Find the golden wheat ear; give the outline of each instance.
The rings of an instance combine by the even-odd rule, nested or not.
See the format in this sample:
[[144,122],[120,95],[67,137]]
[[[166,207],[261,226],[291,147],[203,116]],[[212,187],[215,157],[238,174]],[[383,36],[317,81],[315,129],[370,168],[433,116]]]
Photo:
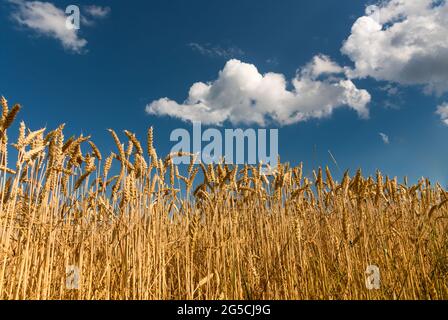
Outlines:
[[[30,131],[22,121],[16,144],[8,144],[7,129],[17,117],[20,106],[10,107],[2,96],[0,159],[0,299],[115,300],[193,300],[234,299],[238,300],[389,299],[448,299],[446,260],[448,253],[448,193],[441,186],[423,178],[414,185],[401,184],[378,171],[375,178],[365,177],[359,169],[352,179],[346,171],[340,184],[333,178],[328,166],[313,173],[314,179],[305,176],[302,163],[296,168],[282,162],[262,173],[261,165],[195,165],[196,155],[175,153],[158,159],[153,143],[153,128],[148,129],[148,166],[135,133],[126,130],[127,151],[115,131],[109,130],[118,150],[112,153],[102,162],[101,148],[82,135],[64,140],[63,125],[45,135],[45,129]],[[369,276],[365,270],[380,270],[379,289],[369,289]],[[8,169],[8,148],[18,148],[16,170]],[[173,158],[190,155],[188,168],[175,166]],[[174,187],[177,178],[185,183],[186,193]]]

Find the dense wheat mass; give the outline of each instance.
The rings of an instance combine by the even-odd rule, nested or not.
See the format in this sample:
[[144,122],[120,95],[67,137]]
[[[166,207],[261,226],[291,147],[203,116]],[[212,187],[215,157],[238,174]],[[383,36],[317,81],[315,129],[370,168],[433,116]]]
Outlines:
[[[118,151],[104,158],[89,137],[64,138],[63,125],[52,131],[27,129],[21,122],[17,143],[8,144],[7,131],[21,107],[16,105],[10,109],[3,97],[0,128],[0,299],[448,299],[448,194],[441,186],[422,179],[416,186],[380,175],[364,178],[359,170],[353,178],[346,173],[341,183],[334,181],[329,170],[317,170],[312,181],[302,175],[302,168],[281,164],[267,177],[258,166],[190,165],[184,177],[173,163],[174,157],[186,155],[174,154],[160,159],[153,146],[153,130],[148,131],[146,151],[133,133],[126,131],[127,145],[110,129]],[[365,269],[370,265],[379,266],[382,284],[379,290],[367,290]],[[68,266],[79,268],[79,287],[72,289],[66,283]],[[18,150],[17,163],[7,158],[10,146]],[[120,169],[117,176],[109,176],[113,165]]]

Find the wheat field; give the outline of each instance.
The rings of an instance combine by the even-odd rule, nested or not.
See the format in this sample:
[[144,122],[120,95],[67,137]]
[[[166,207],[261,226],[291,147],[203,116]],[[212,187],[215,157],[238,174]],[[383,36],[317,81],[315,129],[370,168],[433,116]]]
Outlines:
[[[312,179],[303,176],[301,167],[280,164],[267,175],[260,166],[194,165],[194,155],[173,154],[161,159],[154,148],[152,128],[148,130],[147,142],[143,146],[133,133],[126,131],[121,135],[110,129],[117,150],[105,158],[88,136],[64,138],[63,125],[53,130],[30,130],[21,122],[16,143],[9,143],[7,133],[20,109],[19,104],[10,107],[3,97],[0,127],[0,299],[200,299],[234,299],[238,300],[273,299],[448,299],[448,193],[438,184],[422,179],[415,186],[377,173],[376,177],[364,177],[360,171],[351,176],[347,172],[340,183],[334,180],[328,168],[316,170]],[[370,265],[379,266],[381,287],[370,291],[366,285],[366,268]],[[172,163],[177,156],[191,156],[191,165],[183,171]],[[68,270],[74,267],[78,270],[77,288],[67,286]],[[11,147],[17,149],[17,159],[7,158]]]

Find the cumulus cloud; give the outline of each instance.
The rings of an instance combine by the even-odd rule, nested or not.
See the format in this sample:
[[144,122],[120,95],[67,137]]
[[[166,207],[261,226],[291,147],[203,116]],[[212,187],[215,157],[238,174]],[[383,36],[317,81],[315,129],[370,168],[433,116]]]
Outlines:
[[[399,85],[413,85],[422,86],[426,94],[444,95],[448,90],[448,0],[382,0],[376,5],[367,7],[364,15],[356,20],[352,27],[350,36],[344,41],[341,51],[353,61],[353,67],[341,66],[324,55],[317,55],[299,71],[294,79],[287,81],[283,75],[274,73],[260,74],[255,66],[231,59],[220,73],[218,79],[210,83],[198,83],[192,86],[187,100],[181,103],[165,98],[149,104],[146,109],[149,114],[166,115],[190,121],[200,121],[220,124],[226,121],[234,123],[255,123],[263,125],[269,120],[284,125],[331,115],[334,109],[343,106],[347,106],[357,111],[361,117],[368,117],[368,104],[372,98],[367,91],[358,89],[351,80],[370,77],[378,81],[387,81],[387,85],[379,88],[390,97],[401,99]],[[197,44],[189,45],[202,54],[224,56],[225,54]],[[439,107],[438,112],[444,122],[448,122],[444,106]],[[387,100],[386,104],[395,105]]]
[[336,63],[331,60],[328,56],[324,55],[316,55],[308,65],[303,69],[303,73],[305,73],[312,78],[317,78],[322,75],[326,75],[342,73],[344,69]]
[[385,144],[389,144],[390,142],[389,136],[387,134],[380,132],[379,134],[381,138],[384,143]]
[[[170,116],[187,121],[200,121],[206,124],[222,124],[226,121],[236,124],[253,124],[264,125],[271,121],[280,125],[287,125],[315,118],[321,118],[330,116],[334,109],[344,106],[348,106],[357,112],[360,117],[367,118],[369,114],[367,106],[371,99],[370,95],[367,91],[358,89],[352,81],[344,78],[330,77],[318,80],[318,76],[339,73],[342,69],[327,57],[323,56],[317,56],[307,65],[297,72],[297,76],[288,83],[283,74],[273,73],[261,74],[254,65],[234,59],[228,61],[216,80],[209,83],[198,82],[191,87],[187,100],[181,104],[168,98],[159,99],[147,105],[146,110],[149,114]],[[288,90],[288,84],[293,87]]]
[[[66,23],[68,17],[65,11],[48,2],[16,0],[9,0],[10,3],[14,5],[14,9],[12,15],[13,20],[20,25],[33,30],[39,34],[44,35],[59,40],[65,49],[77,53],[81,53],[87,44],[87,40],[79,36],[79,30],[67,28]],[[104,17],[111,10],[105,8],[94,6],[89,6],[87,11],[92,17],[99,18],[100,16]],[[82,22],[90,22],[85,25],[91,25],[91,22],[83,18]]]
[[440,95],[448,91],[448,5],[446,1],[423,0],[392,0],[383,2],[377,6],[368,6],[365,15],[359,18],[352,27],[351,34],[344,43],[342,50],[354,63],[355,67],[351,69],[347,68],[347,75],[351,78],[360,78],[371,77],[377,80],[384,80],[405,85],[423,85],[426,93],[435,93]]
[[443,103],[443,104],[437,107],[436,115],[437,114],[439,115],[441,120],[444,124],[448,126],[448,103]]

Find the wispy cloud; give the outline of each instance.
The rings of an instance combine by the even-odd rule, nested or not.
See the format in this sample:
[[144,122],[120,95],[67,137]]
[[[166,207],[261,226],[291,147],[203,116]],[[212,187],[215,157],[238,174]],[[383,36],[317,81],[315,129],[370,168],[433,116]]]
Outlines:
[[80,53],[87,43],[87,41],[79,36],[76,29],[70,29],[66,27],[66,21],[67,17],[64,11],[47,2],[15,0],[10,0],[9,2],[16,6],[12,16],[13,20],[22,26],[24,26],[33,30],[39,34],[54,38],[58,40],[62,43],[63,47],[73,52]]
[[390,83],[378,88],[389,96],[396,96],[400,94],[400,91],[398,87]]
[[103,7],[95,5],[89,5],[91,6],[86,6],[84,9],[85,12],[92,17],[97,18],[103,18],[107,17],[110,13],[111,12],[111,8],[109,7]]
[[[13,11],[11,15],[12,19],[19,25],[32,30],[38,34],[53,38],[59,40],[64,48],[69,51],[76,53],[83,53],[88,41],[83,38],[79,35],[79,30],[72,28],[68,28],[66,24],[67,18],[65,11],[48,2],[16,0],[8,0],[13,6]],[[91,15],[97,18],[111,10],[93,6],[89,10]],[[85,24],[90,26],[90,23]],[[83,22],[87,21],[83,19]]]
[[239,48],[234,46],[228,47],[224,47],[217,45],[205,44],[201,44],[192,42],[187,45],[194,51],[206,56],[223,58],[227,59],[236,58],[240,57],[244,55],[244,51]]
[[390,144],[390,141],[389,136],[384,133],[380,132],[379,134],[381,138],[385,145],[386,144]]
[[279,61],[275,56],[274,58],[270,58],[266,59],[266,63],[272,66],[277,66],[279,65]]
[[387,83],[386,85],[380,86],[379,85],[378,89],[381,93],[381,95],[377,96],[377,99],[381,100],[380,105],[386,109],[393,110],[397,110],[401,109],[401,106],[406,102],[403,95],[403,91],[401,91],[399,86],[392,83]]

